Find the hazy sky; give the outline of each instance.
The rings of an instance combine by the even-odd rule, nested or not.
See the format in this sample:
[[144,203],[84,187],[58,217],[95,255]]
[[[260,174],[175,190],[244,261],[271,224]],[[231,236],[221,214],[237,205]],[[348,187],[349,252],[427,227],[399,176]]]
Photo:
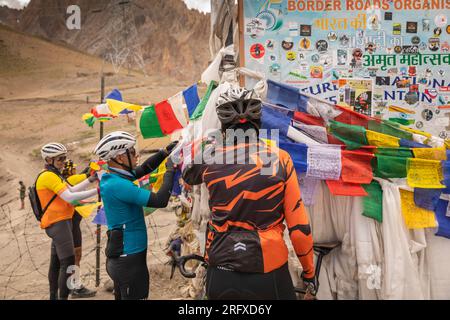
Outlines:
[[[183,0],[190,9],[196,9],[203,12],[210,12],[210,0]],[[28,4],[30,0],[0,0],[0,6],[4,6],[5,5],[9,7],[19,9]]]

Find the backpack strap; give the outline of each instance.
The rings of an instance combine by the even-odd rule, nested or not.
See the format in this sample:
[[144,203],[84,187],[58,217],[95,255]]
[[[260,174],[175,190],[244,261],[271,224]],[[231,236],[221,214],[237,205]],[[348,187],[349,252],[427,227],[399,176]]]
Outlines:
[[[46,211],[54,200],[55,200],[58,195],[56,194],[54,194],[54,195],[50,200],[44,209],[43,208],[42,215],[44,215]],[[38,179],[40,176],[42,174],[47,171],[55,173],[55,172],[51,170],[45,169],[40,173],[36,179],[35,183],[35,187],[36,187]],[[38,197],[39,201],[40,203],[40,200]]]

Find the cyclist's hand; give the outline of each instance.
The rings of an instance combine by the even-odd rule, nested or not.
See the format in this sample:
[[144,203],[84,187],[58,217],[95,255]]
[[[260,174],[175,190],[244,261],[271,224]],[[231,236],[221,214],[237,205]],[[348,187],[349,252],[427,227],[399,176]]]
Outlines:
[[99,180],[99,178],[97,172],[95,172],[89,177],[88,178],[89,182],[93,183],[94,182]]
[[318,287],[317,280],[316,276],[315,276],[311,278],[305,278],[305,275],[303,271],[301,276],[305,286],[307,293],[309,293],[314,296],[317,294]]

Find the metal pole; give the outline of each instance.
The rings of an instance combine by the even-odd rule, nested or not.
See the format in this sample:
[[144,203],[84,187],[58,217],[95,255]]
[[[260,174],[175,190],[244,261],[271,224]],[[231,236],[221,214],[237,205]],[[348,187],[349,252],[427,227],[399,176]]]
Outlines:
[[[97,242],[96,249],[96,287],[99,287],[100,283],[100,261],[101,239],[101,225],[97,223],[96,234],[96,238]],[[104,97],[105,91],[104,93],[105,85],[105,79],[103,73],[103,69],[102,67],[101,84],[101,103],[104,103]],[[103,122],[100,122],[100,141],[103,137],[104,131]],[[101,200],[101,198],[99,194],[99,203]]]

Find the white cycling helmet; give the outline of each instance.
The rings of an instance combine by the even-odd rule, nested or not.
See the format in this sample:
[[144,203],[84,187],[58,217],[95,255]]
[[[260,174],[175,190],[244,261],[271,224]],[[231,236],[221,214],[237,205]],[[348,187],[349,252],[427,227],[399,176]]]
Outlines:
[[227,91],[221,94],[218,98],[215,106],[219,106],[228,102],[232,102],[241,99],[249,99],[253,98],[254,91],[252,90],[247,90],[246,88],[238,87],[230,87]]
[[67,154],[67,150],[65,146],[60,143],[58,143],[52,142],[54,143],[49,143],[43,146],[41,150],[41,155],[44,160],[48,157],[49,158],[53,158],[58,156],[61,155]]
[[102,159],[104,160],[108,160],[112,159],[121,154],[125,153],[128,149],[132,148],[136,144],[136,140],[134,136],[126,132],[122,131],[116,131],[106,135],[104,138],[102,138],[95,148],[94,153]]

